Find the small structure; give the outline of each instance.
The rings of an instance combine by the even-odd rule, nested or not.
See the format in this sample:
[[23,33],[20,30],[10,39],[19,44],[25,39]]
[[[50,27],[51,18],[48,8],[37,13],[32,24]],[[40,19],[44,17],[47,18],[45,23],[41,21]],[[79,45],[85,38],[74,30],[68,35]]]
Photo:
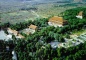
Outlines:
[[60,42],[54,41],[50,43],[51,47],[54,49],[58,47],[59,43]]
[[7,35],[6,41],[11,40],[12,40],[12,35]]
[[61,27],[62,27],[67,24],[67,21],[62,18],[64,17],[53,16],[55,17],[50,18],[48,22],[49,25],[51,26],[58,27],[56,26]]
[[10,49],[10,47],[8,46],[6,46],[6,50],[9,51]]
[[13,60],[17,60],[17,55],[15,51],[12,51],[12,56],[13,54],[12,58]]
[[19,34],[15,37],[18,38],[26,38],[20,34]]
[[30,35],[31,33],[30,32],[26,32],[25,34]]
[[9,29],[7,30],[9,34],[14,35],[15,35],[16,38],[24,38],[24,36],[22,36],[22,35],[18,33],[18,31],[10,29],[12,28],[7,28]]
[[9,34],[8,36],[4,31],[5,30],[1,30],[0,33],[0,40],[2,40],[7,41],[12,40],[12,35]]
[[4,31],[5,30],[0,30],[0,40],[4,40],[8,37],[7,36]]
[[31,24],[29,27],[29,31],[32,35],[37,29],[37,26]]
[[80,19],[84,18],[83,17],[83,11],[80,11],[78,15],[76,17]]
[[7,30],[9,34],[12,34],[16,36],[18,33],[18,31],[14,30],[11,29],[11,28],[7,28],[9,29]]

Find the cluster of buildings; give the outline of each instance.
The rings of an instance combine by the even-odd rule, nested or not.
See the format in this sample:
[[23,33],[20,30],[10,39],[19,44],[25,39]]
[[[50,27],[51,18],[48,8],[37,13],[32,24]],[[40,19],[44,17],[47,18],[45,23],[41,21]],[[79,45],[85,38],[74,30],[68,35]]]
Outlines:
[[[55,17],[50,18],[48,22],[48,25],[56,27],[58,26],[59,27],[63,27],[63,26],[68,24],[68,21],[63,19],[63,17],[53,16]],[[76,15],[76,18],[83,19],[83,11],[81,11],[77,14],[79,15]]]
[[24,33],[28,35],[32,34],[36,32],[38,27],[36,25],[30,24],[32,25],[28,26],[28,28],[24,29],[23,32]]
[[18,31],[14,30],[13,30],[10,28],[8,28],[7,31],[9,35],[13,35],[17,38],[23,38],[25,37],[21,35],[21,33],[20,35]]
[[[63,17],[53,16],[55,17],[50,18],[48,22],[48,25],[56,27],[58,26],[59,27],[63,27],[63,26],[68,24],[67,20],[64,20]],[[79,15],[76,15],[76,18],[83,19],[83,11],[81,11],[77,14]]]
[[[68,40],[70,39],[65,39],[66,42],[62,43],[56,42],[51,42],[50,44],[52,48],[54,48],[58,47],[58,48],[62,47],[67,48],[71,46],[75,46],[81,44],[79,43],[83,43],[83,41],[82,40],[78,40],[74,39],[77,41],[73,41],[73,39]],[[64,20],[63,17],[53,16],[55,17],[50,18],[48,22],[48,25],[56,27],[58,26],[59,27],[63,27],[63,26],[68,24],[67,20]],[[83,19],[83,11],[80,11],[78,14],[77,16],[76,14],[76,18],[81,19]],[[76,37],[78,36],[73,36]]]
[[[51,26],[58,27],[62,27],[68,24],[68,21],[63,19],[63,17],[55,16],[53,17],[51,17],[48,21],[48,25]],[[29,27],[23,30],[25,30],[24,33],[28,35],[31,34],[35,33],[36,32],[38,27],[36,25],[30,24],[32,25],[28,26]],[[23,38],[25,37],[21,35],[21,33],[20,35],[18,31],[14,30],[13,30],[10,28],[7,29],[7,30],[9,34],[14,35],[15,35],[16,38]],[[80,11],[76,17],[80,19],[84,18],[83,17],[83,11]]]

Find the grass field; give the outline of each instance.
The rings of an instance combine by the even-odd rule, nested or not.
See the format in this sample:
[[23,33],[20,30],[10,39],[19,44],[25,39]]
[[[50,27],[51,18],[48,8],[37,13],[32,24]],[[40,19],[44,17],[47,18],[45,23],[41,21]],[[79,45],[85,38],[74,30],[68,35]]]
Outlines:
[[68,6],[70,7],[66,7],[54,6],[58,4],[41,4],[37,6],[38,10],[37,12],[40,16],[47,17],[54,15],[57,15],[64,11],[68,9],[75,8],[77,6],[70,6],[72,7]]
[[80,30],[78,31],[73,31],[73,35],[77,35],[78,36],[82,34],[82,33],[86,33],[86,30]]
[[[67,3],[60,3],[62,4],[58,3],[45,3],[47,4],[43,4],[31,5],[31,6],[27,4],[19,4],[19,6],[16,5],[16,6],[17,7],[13,6],[14,7],[10,6],[11,8],[8,9],[7,8],[6,5],[4,9],[4,6],[2,10],[0,10],[1,11],[0,15],[1,13],[0,18],[1,16],[1,23],[4,23],[9,22],[13,24],[26,21],[31,20],[35,20],[37,18],[44,18],[56,15],[58,15],[62,12],[68,9],[70,9],[78,7],[82,7],[83,5],[83,8],[86,4],[79,4],[75,5],[71,4],[71,5]],[[24,9],[29,8],[37,8],[37,10],[30,9],[28,10],[21,10],[21,8],[26,8]],[[4,13],[3,10],[5,10],[6,8],[7,10],[7,12],[5,11]],[[9,10],[11,11],[8,11]]]
[[17,12],[5,13],[4,12],[1,16],[1,22],[4,23],[8,22],[13,23],[17,23],[22,22],[33,19],[36,17],[35,15],[30,12],[32,11],[19,11]]

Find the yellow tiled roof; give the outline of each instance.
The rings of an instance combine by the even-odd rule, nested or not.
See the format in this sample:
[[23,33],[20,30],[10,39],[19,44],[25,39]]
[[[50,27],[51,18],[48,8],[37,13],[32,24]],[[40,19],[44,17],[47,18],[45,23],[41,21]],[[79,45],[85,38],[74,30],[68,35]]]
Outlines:
[[35,30],[37,27],[36,25],[32,25],[32,24],[28,27]]
[[13,30],[10,28],[7,29],[13,33],[13,34],[17,35],[18,33],[18,31],[14,30]]
[[17,35],[21,37],[22,38],[26,38],[20,34]]
[[62,17],[55,16],[51,18],[50,17],[49,22],[50,22],[58,23],[63,24],[61,23],[68,22],[62,18],[64,17]]
[[81,16],[83,15],[83,11],[80,11],[78,15]]

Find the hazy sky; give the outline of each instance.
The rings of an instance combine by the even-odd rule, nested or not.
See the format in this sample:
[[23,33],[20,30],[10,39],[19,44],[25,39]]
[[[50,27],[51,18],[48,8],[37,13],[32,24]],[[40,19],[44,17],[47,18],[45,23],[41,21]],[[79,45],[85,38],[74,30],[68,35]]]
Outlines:
[[38,2],[52,2],[63,1],[70,1],[68,0],[0,0],[0,2],[10,2],[14,1],[12,2],[21,1],[19,2],[27,1]]
[[[71,1],[71,0],[26,0],[26,1]],[[0,1],[25,1],[25,0],[0,0]],[[78,0],[75,0],[78,1]],[[84,1],[84,0],[83,0]],[[85,0],[86,1],[86,0]]]

